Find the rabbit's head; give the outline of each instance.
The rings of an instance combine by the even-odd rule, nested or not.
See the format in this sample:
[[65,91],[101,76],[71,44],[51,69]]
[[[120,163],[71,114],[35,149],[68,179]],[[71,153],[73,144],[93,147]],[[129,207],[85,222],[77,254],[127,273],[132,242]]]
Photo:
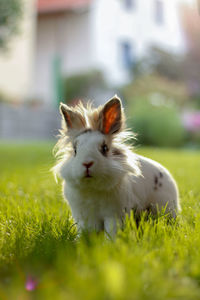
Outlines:
[[72,109],[65,104],[61,104],[60,109],[63,119],[63,123],[62,139],[58,142],[58,146],[64,157],[55,169],[60,173],[61,177],[73,185],[76,185],[80,188],[86,188],[102,190],[106,190],[111,188],[118,184],[126,174],[131,172],[136,176],[139,172],[138,165],[134,155],[127,145],[121,142],[125,134],[124,114],[120,99],[116,96],[108,101],[104,106],[97,109],[86,108],[81,104]]

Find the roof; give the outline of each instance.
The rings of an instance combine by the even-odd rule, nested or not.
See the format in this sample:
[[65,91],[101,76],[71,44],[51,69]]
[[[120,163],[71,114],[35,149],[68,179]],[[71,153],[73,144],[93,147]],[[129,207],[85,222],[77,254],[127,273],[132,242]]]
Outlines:
[[73,9],[85,7],[86,6],[92,2],[92,0],[37,0],[37,12],[40,14],[47,13],[51,13],[60,12]]

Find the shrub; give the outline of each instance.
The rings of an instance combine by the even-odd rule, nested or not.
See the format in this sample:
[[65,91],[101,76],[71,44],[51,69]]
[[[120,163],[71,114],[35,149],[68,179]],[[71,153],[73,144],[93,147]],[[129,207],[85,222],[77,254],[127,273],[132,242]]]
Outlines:
[[100,71],[93,71],[85,73],[79,74],[78,74],[68,77],[65,80],[65,97],[64,97],[66,102],[79,99],[88,98],[94,89],[95,90],[101,89],[105,88],[105,83],[102,75]]
[[11,37],[17,33],[19,33],[19,25],[22,18],[23,12],[23,2],[20,0],[0,0],[0,50],[4,49],[5,50]]
[[151,103],[151,101],[147,100],[140,99],[140,101],[132,102],[128,104],[129,116],[128,125],[138,134],[137,138],[139,144],[166,147],[173,147],[180,146],[184,143],[185,133],[182,124],[181,119],[175,107],[164,104],[155,105],[155,103]]
[[163,77],[155,73],[151,73],[153,74],[146,74],[142,76],[137,78],[130,84],[124,87],[121,92],[122,92],[124,99],[131,101],[131,99],[141,99],[139,98],[148,99],[153,94],[158,93],[162,95],[166,99],[171,99],[175,102],[181,107],[185,105],[185,104],[188,100],[188,95],[187,90],[184,84],[184,83],[179,82],[175,82],[166,78]]

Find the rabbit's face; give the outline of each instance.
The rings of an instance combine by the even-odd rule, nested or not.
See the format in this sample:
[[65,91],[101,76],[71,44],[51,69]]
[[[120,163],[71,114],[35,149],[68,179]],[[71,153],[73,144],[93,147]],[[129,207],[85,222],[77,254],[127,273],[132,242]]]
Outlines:
[[63,104],[60,107],[63,118],[65,122],[64,123],[67,128],[67,135],[70,139],[72,144],[72,150],[71,155],[62,165],[60,171],[62,177],[73,185],[77,185],[80,187],[93,187],[100,190],[109,189],[117,184],[125,173],[120,156],[116,157],[116,152],[112,147],[112,143],[113,137],[123,128],[123,115],[120,98],[115,97],[109,101],[97,112],[93,112],[92,116],[88,110],[80,111],[79,107],[71,108]]
[[61,169],[61,173],[62,177],[73,185],[77,185],[81,188],[92,188],[102,190],[109,189],[119,183],[119,182],[125,173],[119,161],[113,153],[112,148],[112,143],[109,137],[97,131],[86,130],[80,133],[73,141],[73,153],[71,157],[65,162]]

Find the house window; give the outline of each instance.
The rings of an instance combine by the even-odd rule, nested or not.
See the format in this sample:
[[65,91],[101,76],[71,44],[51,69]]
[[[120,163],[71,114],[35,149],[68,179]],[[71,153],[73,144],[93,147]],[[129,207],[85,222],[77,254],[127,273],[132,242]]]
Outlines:
[[128,10],[130,10],[135,7],[135,1],[137,0],[123,0],[124,2],[125,8]]
[[121,44],[121,49],[122,61],[123,67],[127,69],[131,69],[133,64],[132,45],[128,42],[124,42],[122,43]]
[[162,25],[164,22],[164,4],[162,0],[156,0],[155,3],[155,20],[157,24]]

